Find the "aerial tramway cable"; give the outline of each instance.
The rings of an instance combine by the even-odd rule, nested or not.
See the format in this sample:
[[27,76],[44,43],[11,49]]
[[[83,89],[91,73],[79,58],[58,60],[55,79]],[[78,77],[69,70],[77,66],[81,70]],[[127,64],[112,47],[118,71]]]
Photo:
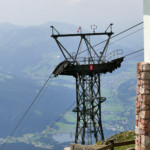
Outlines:
[[3,145],[2,145],[0,149],[2,150],[3,149],[10,138],[11,137],[12,137],[15,132],[22,122],[29,111],[33,105],[40,95],[44,89],[50,79],[53,78],[53,75],[51,74],[46,81],[40,90],[35,97],[32,102],[27,109],[19,121],[16,125],[15,127],[6,140]]
[[[144,23],[142,22],[139,23],[131,27],[126,29],[119,33],[109,38],[112,39],[130,30]],[[92,46],[94,47],[98,47],[97,46],[102,44],[106,42],[108,40],[105,40],[101,42],[96,44],[97,45]],[[86,49],[81,52],[82,53],[83,53],[87,51],[87,49]]]
[[132,32],[125,36],[116,40],[112,42],[111,41],[109,45],[113,44],[121,40],[123,40],[123,39],[128,37],[144,29],[142,28],[137,30],[133,32]]
[[125,57],[132,55],[139,52],[144,50],[145,49],[142,49],[135,51],[124,56]]
[[[57,122],[67,113],[65,112],[68,112],[76,102],[77,101],[74,101],[61,115],[54,121],[50,127],[50,129],[54,127]],[[38,140],[38,141],[45,136],[45,134],[50,130],[46,130],[48,131],[44,133],[44,135],[39,137]],[[32,144],[30,148],[28,149],[31,150],[32,149],[34,145]]]
[[[142,28],[140,29],[139,29],[124,36],[112,42],[111,41],[109,45],[111,45],[115,43],[128,37],[144,29]],[[125,48],[129,49],[131,48],[128,48],[124,46]],[[96,51],[100,49],[99,47],[97,50],[96,48]],[[101,48],[102,48],[102,47],[101,46]]]

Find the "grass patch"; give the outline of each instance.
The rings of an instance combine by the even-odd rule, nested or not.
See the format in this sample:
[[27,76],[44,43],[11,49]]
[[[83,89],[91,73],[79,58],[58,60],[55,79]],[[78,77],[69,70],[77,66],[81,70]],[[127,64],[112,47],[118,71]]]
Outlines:
[[[123,132],[119,134],[113,135],[115,136],[112,136],[106,140],[104,141],[100,141],[95,144],[97,145],[102,145],[111,139],[114,139],[115,141],[115,143],[123,142],[126,141],[135,140],[135,131],[126,131],[128,132]],[[113,148],[116,150],[126,150],[126,149],[131,147],[135,147],[135,145],[133,144],[130,145],[118,147]]]
[[109,115],[105,115],[103,118],[104,121],[110,121],[108,122],[115,121],[124,121],[128,119],[125,117],[120,117],[114,114],[110,115],[109,113]]
[[111,97],[112,96],[109,89],[105,88],[103,88],[101,89],[102,97]]
[[67,112],[64,116],[64,119],[68,122],[72,123],[76,123],[76,115],[74,113],[70,112],[68,114]]
[[115,112],[119,112],[119,113],[124,111],[124,109],[121,105],[116,103],[113,103],[108,105],[104,104],[103,108],[102,106],[102,111]]
[[59,129],[56,130],[55,133],[58,133],[70,131],[74,129],[75,128],[75,124],[66,124],[61,122],[57,122],[56,125]]

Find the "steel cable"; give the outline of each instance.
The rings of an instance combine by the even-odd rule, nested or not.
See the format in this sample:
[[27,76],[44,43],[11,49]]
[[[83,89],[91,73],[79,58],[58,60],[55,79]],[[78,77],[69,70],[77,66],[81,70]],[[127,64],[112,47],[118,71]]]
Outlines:
[[52,78],[52,74],[51,74],[46,81],[40,90],[35,97],[32,102],[24,113],[23,115],[13,130],[8,137],[4,143],[1,147],[0,149],[3,150],[3,147],[4,149],[6,144],[9,140],[11,136],[12,137],[15,132],[24,119],[27,114],[28,113],[35,102],[40,95],[41,93],[44,89],[49,80]]

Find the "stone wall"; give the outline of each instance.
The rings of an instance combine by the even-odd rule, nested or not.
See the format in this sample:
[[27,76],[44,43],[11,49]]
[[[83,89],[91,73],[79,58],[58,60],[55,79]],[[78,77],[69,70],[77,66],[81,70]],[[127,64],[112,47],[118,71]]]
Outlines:
[[138,63],[137,66],[137,93],[136,110],[136,144],[135,149],[138,150],[150,150],[150,64],[148,63]]

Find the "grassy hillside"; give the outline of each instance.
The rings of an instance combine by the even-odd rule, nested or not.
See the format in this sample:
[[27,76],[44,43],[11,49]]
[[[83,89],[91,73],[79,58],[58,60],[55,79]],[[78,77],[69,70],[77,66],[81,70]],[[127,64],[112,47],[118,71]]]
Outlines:
[[[128,141],[135,140],[135,132],[133,131],[128,131],[126,132],[122,132],[118,134],[114,135],[102,142],[101,141],[96,143],[96,145],[103,145],[104,142],[105,144],[105,142],[110,140],[113,139],[114,139],[115,144],[116,143]],[[130,145],[117,147],[113,148],[116,150],[126,150],[128,148],[135,147],[135,145],[133,144]]]

